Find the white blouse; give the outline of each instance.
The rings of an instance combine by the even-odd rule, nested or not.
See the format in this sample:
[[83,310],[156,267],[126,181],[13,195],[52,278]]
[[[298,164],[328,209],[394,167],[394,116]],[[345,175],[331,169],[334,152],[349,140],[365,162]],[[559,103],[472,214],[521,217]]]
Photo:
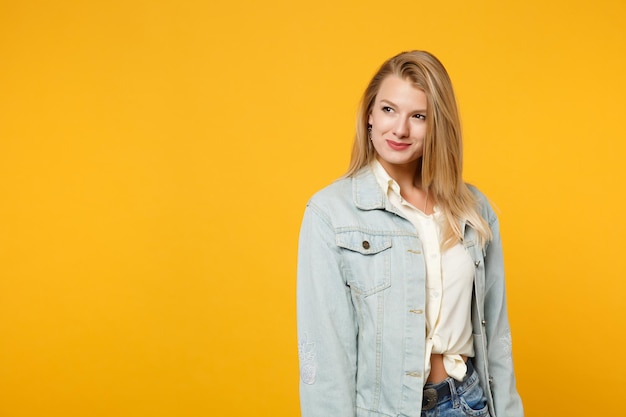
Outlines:
[[471,304],[474,269],[471,257],[460,242],[441,253],[441,224],[445,219],[436,206],[433,214],[427,215],[402,198],[399,185],[388,174],[380,163],[375,160],[371,166],[379,184],[393,205],[400,210],[415,227],[419,238],[422,242],[426,269],[426,321],[425,382],[430,372],[430,357],[432,353],[443,354],[444,367],[448,375],[461,382],[466,372],[466,365],[461,355],[474,357],[471,317]]

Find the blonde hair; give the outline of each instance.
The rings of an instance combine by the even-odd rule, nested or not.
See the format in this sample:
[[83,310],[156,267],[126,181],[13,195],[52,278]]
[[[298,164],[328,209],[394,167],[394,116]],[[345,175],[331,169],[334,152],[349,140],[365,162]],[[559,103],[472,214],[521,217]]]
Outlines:
[[426,51],[412,51],[401,53],[384,62],[370,82],[364,93],[358,109],[356,130],[350,163],[346,176],[352,176],[374,159],[376,152],[368,136],[368,119],[381,84],[386,77],[394,75],[404,80],[409,80],[425,93],[427,98],[426,130],[423,155],[421,159],[421,177],[422,185],[434,199],[446,220],[443,229],[442,248],[449,248],[462,239],[461,221],[464,220],[476,230],[480,245],[484,246],[492,237],[489,226],[479,213],[477,199],[464,182],[462,176],[462,139],[459,115],[451,81],[445,68],[436,57]]

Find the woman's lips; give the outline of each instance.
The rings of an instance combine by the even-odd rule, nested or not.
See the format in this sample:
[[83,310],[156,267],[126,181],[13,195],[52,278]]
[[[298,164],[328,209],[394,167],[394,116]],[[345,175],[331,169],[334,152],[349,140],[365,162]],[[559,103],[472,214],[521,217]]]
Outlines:
[[407,149],[410,145],[411,144],[405,143],[399,143],[394,141],[388,140],[386,141],[390,148],[399,151]]

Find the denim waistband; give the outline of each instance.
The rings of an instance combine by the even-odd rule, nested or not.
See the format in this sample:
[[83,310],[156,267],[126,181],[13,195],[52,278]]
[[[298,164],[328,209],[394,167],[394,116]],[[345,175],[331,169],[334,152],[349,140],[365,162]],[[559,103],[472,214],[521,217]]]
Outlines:
[[451,377],[449,377],[442,381],[436,384],[429,383],[425,384],[423,397],[422,410],[427,410],[452,399],[451,390],[453,386],[457,394],[461,394],[474,386],[478,378],[478,375],[473,366],[471,358],[466,361],[467,369],[463,381],[458,381]]

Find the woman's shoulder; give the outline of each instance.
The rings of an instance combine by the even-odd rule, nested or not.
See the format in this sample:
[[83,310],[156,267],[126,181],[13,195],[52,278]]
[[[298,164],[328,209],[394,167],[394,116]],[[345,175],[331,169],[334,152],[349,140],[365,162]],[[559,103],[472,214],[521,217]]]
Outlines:
[[306,208],[307,212],[315,213],[315,216],[322,220],[329,225],[342,224],[350,218],[354,217],[355,211],[355,205],[352,199],[352,183],[351,178],[340,178],[314,193],[307,203]]
[[327,205],[334,207],[345,205],[352,208],[356,206],[368,206],[372,204],[379,206],[382,204],[382,192],[372,171],[369,166],[366,166],[354,174],[341,177],[317,192],[310,199],[309,204]]
[[351,178],[345,178],[343,177],[336,180],[314,193],[309,200],[308,205],[313,204],[320,207],[332,207],[342,201],[351,201],[352,189],[352,183]]
[[479,201],[487,201],[486,195],[476,186],[472,184],[468,183],[466,183],[467,188],[470,190]]
[[479,188],[472,184],[466,183],[467,188],[470,190],[476,199],[478,207],[479,212],[484,219],[490,223],[497,219],[497,217],[490,201],[487,197]]

